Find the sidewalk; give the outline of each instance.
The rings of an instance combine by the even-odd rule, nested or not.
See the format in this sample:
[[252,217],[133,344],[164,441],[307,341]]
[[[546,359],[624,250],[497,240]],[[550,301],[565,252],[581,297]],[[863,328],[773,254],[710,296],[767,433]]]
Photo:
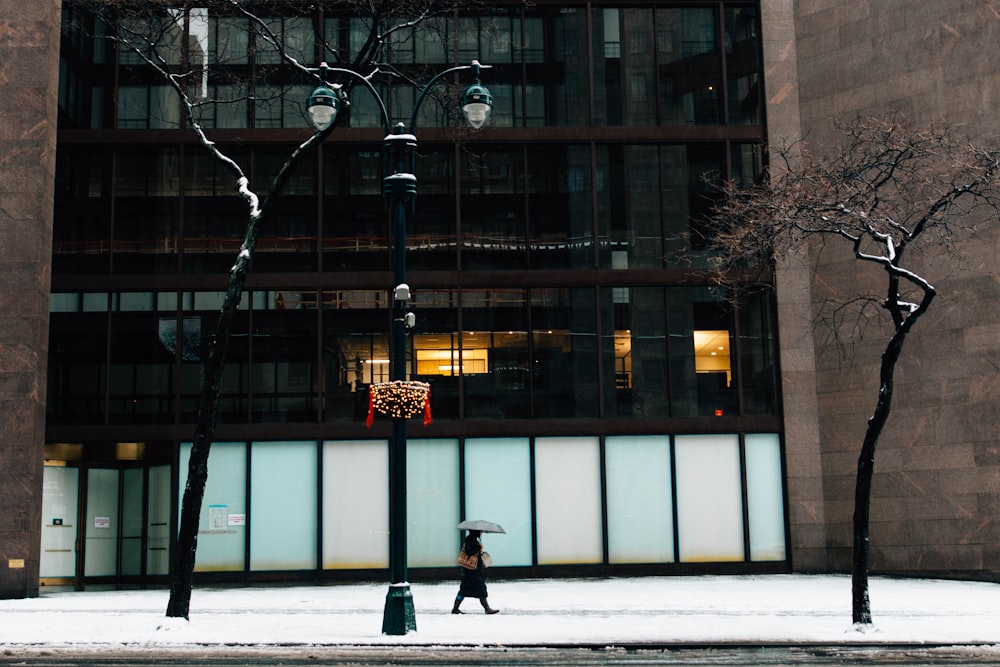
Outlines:
[[487,617],[474,598],[464,601],[462,616],[449,613],[458,582],[412,584],[418,631],[404,636],[381,636],[382,613],[387,583],[248,588],[195,588],[189,621],[165,618],[167,590],[59,592],[43,591],[38,599],[0,600],[0,649],[49,648],[100,650],[110,647],[141,648],[340,646],[492,646],[523,647],[845,645],[975,645],[1000,654],[1000,584],[930,580],[871,579],[873,626],[862,633],[851,625],[849,576],[765,575],[595,579],[490,581],[490,603],[502,613]]

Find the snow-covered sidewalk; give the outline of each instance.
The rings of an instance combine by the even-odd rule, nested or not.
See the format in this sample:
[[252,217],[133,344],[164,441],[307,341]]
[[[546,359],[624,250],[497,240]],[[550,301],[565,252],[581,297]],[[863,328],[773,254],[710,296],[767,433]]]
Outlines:
[[874,626],[862,633],[851,625],[849,576],[763,575],[551,580],[490,581],[490,603],[502,613],[487,617],[475,600],[465,600],[462,616],[450,614],[457,582],[411,584],[418,630],[405,636],[380,635],[387,583],[310,586],[194,589],[189,621],[164,618],[167,590],[44,592],[38,599],[0,600],[0,648],[43,647],[72,649],[239,646],[250,647],[412,645],[550,646],[838,644],[894,644],[899,643],[1000,645],[1000,584],[935,580],[872,578],[871,593]]

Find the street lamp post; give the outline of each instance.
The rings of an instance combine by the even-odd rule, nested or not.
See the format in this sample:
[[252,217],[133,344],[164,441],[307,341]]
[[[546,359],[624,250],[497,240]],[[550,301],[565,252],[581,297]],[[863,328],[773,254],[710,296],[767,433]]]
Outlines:
[[[309,97],[307,108],[311,121],[319,132],[329,129],[336,121],[340,108],[350,103],[342,87],[326,80],[329,73],[346,76],[363,84],[371,93],[379,105],[386,135],[383,141],[383,195],[391,221],[393,237],[392,259],[394,280],[390,350],[390,380],[405,381],[407,376],[406,361],[407,336],[414,325],[415,315],[407,310],[411,292],[406,281],[406,231],[408,215],[413,209],[417,191],[415,168],[416,139],[401,122],[391,127],[386,105],[369,79],[350,70],[328,67],[324,62],[319,69],[321,84]],[[389,459],[389,567],[390,581],[383,618],[382,634],[401,635],[416,630],[415,612],[407,578],[406,417],[394,415]],[[474,82],[465,92],[462,99],[463,115],[470,126],[477,129],[485,125],[491,113],[492,95],[479,81],[480,64],[474,60],[471,65],[452,67],[436,75],[421,89],[413,108],[410,125],[411,131],[415,129],[420,106],[432,86],[449,73],[466,70],[473,71]]]

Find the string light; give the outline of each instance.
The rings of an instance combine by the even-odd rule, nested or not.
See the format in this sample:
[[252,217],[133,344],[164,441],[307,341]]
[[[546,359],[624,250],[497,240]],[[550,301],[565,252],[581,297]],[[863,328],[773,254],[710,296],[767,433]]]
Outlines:
[[431,423],[430,400],[430,384],[425,382],[396,380],[389,382],[372,384],[369,388],[369,409],[366,425],[370,426],[374,419],[374,412],[393,418],[411,418],[423,412],[424,418],[424,425]]

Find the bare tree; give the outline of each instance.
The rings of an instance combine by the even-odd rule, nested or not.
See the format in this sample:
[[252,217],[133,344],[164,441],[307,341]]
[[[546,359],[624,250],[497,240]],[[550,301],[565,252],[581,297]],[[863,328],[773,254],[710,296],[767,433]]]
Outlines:
[[799,144],[771,150],[776,162],[768,180],[757,184],[727,183],[711,219],[718,281],[737,291],[773,266],[776,259],[828,242],[842,241],[856,260],[881,269],[862,273],[858,283],[850,286],[859,292],[834,305],[831,317],[836,332],[852,308],[856,319],[846,330],[856,334],[876,311],[887,317],[891,327],[882,352],[875,410],[868,421],[858,459],[853,522],[852,615],[855,624],[871,624],[868,581],[870,549],[869,520],[875,450],[892,407],[894,372],[907,336],[935,298],[936,291],[926,273],[941,254],[960,252],[956,241],[973,236],[982,225],[996,222],[1000,201],[997,189],[1000,152],[976,147],[946,127],[911,127],[901,118],[883,120],[866,116],[835,123],[843,138],[833,150],[815,156]]
[[[203,147],[230,175],[246,209],[246,225],[242,243],[231,269],[223,303],[203,361],[202,385],[174,556],[170,572],[170,593],[166,616],[188,618],[197,546],[198,527],[208,473],[208,459],[218,417],[218,400],[230,334],[261,227],[272,202],[302,159],[334,129],[312,132],[294,149],[269,183],[252,185],[244,167],[211,138],[212,129],[203,122],[203,107],[242,102],[288,104],[281,90],[265,85],[267,69],[259,66],[255,77],[248,78],[243,68],[232,67],[221,57],[210,58],[194,36],[199,23],[207,29],[210,14],[244,18],[250,28],[249,43],[257,54],[257,62],[274,63],[270,69],[284,68],[302,84],[326,84],[290,41],[291,36],[278,29],[273,17],[301,16],[317,24],[313,3],[242,0],[76,0],[68,5],[83,11],[100,27],[93,34],[116,44],[119,54],[128,54],[126,60],[136,63],[175,92],[185,118],[180,125],[195,133]],[[343,45],[325,40],[321,27],[314,34],[319,58],[351,70],[368,79],[387,76],[410,81],[421,74],[388,66],[393,40],[414,39],[410,33],[415,26],[473,4],[468,0],[459,3],[424,0],[341,0],[335,8],[354,12],[367,31],[364,40],[350,54]],[[224,89],[233,91],[226,100],[208,95],[206,81],[226,82]],[[342,83],[344,93],[352,86],[353,78]],[[261,49],[269,52],[268,58],[260,58]],[[448,49],[447,41],[441,40],[442,48]]]

